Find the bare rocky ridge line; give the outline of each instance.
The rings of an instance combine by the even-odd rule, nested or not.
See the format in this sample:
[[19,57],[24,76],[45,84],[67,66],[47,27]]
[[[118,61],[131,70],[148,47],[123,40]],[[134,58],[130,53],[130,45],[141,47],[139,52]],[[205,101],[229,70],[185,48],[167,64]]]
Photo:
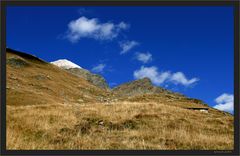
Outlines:
[[70,69],[66,69],[66,70],[75,75],[81,77],[85,79],[89,82],[93,84],[98,87],[102,88],[103,89],[110,90],[110,89],[106,81],[101,75],[95,74],[92,73],[85,69],[75,68],[68,68]]

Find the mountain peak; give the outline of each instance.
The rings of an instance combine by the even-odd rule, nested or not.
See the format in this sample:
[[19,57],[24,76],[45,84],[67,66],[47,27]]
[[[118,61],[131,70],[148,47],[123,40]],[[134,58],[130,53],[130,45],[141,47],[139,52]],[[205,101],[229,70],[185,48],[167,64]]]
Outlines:
[[140,81],[140,83],[149,84],[147,85],[152,86],[152,82],[151,81],[148,77],[143,77],[145,78],[142,78],[134,81],[139,83]]
[[67,69],[74,68],[78,68],[82,69],[83,68],[78,65],[66,59],[59,59],[59,60],[51,62],[49,62],[61,68]]
[[156,90],[151,81],[149,78],[143,78],[141,79],[140,79],[125,83],[114,88],[113,87],[113,92],[119,95],[124,96],[129,96],[142,94],[155,92],[155,90]]

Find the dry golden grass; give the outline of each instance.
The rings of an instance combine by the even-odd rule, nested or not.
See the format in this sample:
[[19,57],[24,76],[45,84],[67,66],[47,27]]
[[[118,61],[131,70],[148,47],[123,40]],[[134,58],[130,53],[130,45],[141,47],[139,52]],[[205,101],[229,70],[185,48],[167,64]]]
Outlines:
[[20,107],[12,106],[7,106],[7,149],[148,149],[171,150],[178,150],[182,149],[187,150],[233,150],[233,119],[230,115],[222,116],[217,113],[212,114],[189,110],[173,106],[151,102],[150,103],[124,102],[119,103],[106,104],[100,103],[82,105],[78,104],[59,104],[35,106],[24,106]]

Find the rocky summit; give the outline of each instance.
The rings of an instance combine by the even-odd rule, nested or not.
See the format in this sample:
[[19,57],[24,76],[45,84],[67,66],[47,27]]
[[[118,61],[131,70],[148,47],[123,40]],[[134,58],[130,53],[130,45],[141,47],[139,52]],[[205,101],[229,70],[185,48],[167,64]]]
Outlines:
[[185,96],[178,93],[175,93],[168,90],[160,87],[154,86],[149,78],[145,77],[146,78],[140,79],[126,83],[123,84],[116,87],[112,89],[113,92],[119,96],[133,96],[145,94],[161,94],[168,95],[170,94],[181,97],[183,97]]

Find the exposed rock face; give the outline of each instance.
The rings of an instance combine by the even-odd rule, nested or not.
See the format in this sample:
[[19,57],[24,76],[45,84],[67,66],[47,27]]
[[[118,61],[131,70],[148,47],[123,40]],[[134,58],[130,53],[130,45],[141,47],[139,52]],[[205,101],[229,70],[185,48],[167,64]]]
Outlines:
[[126,83],[123,84],[112,89],[114,90],[112,90],[116,95],[121,96],[133,96],[145,94],[156,94],[160,93],[168,95],[173,94],[175,96],[184,97],[183,95],[176,93],[174,93],[170,91],[163,88],[154,86],[149,78],[144,78],[142,79],[141,79],[133,81]]
[[92,73],[87,70],[86,70],[82,68],[69,68],[71,69],[66,69],[66,70],[75,75],[79,77],[81,77],[85,79],[89,82],[93,84],[98,87],[102,88],[103,89],[107,89],[108,91],[109,87],[106,81],[102,76],[95,74]]

